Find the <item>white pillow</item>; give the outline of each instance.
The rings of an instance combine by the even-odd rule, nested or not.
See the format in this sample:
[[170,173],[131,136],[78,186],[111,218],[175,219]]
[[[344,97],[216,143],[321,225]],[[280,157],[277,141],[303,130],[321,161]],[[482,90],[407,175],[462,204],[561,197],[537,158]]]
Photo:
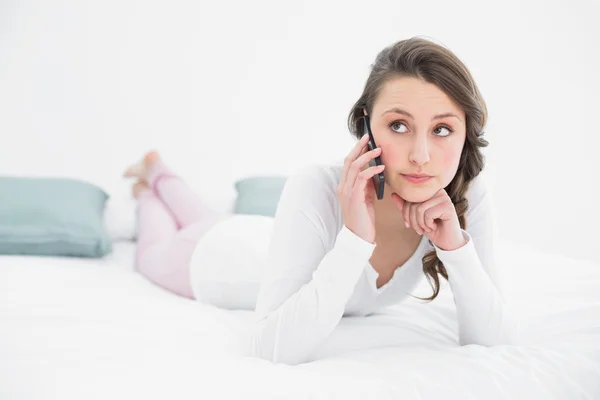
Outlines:
[[264,270],[274,218],[270,216],[235,214],[218,223],[203,236],[197,246],[190,263],[190,275],[193,292],[197,300],[207,302],[221,308],[254,310]]
[[130,195],[111,195],[107,201],[104,212],[104,219],[105,227],[110,237],[114,241],[134,241],[137,237],[136,214],[137,200]]

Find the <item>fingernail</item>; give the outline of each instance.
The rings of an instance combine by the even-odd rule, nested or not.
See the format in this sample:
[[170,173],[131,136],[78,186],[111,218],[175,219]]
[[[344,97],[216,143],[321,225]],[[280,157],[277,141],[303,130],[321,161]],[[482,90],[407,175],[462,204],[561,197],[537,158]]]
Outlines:
[[409,226],[408,222],[405,221],[405,227],[408,228]]

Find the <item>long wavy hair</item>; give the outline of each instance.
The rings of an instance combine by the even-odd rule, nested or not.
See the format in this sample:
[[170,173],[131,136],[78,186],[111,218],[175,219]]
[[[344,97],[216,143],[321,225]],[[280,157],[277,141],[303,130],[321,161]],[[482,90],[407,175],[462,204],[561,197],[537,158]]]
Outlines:
[[[426,39],[413,37],[408,39],[399,41],[383,49],[377,56],[360,97],[353,106],[348,116],[348,126],[351,133],[358,141],[364,133],[363,108],[371,115],[374,103],[383,87],[388,80],[399,77],[414,77],[436,85],[461,107],[466,117],[466,137],[456,174],[445,189],[455,207],[461,228],[466,229],[467,223],[465,216],[468,208],[466,194],[471,183],[484,167],[485,159],[480,149],[490,144],[483,138],[483,129],[487,121],[487,107],[470,72],[454,53],[442,46]],[[442,262],[438,258],[434,249],[424,255],[422,260],[424,272],[433,290],[433,296],[422,299],[431,301],[437,297],[440,289],[439,274],[448,281],[448,274]]]

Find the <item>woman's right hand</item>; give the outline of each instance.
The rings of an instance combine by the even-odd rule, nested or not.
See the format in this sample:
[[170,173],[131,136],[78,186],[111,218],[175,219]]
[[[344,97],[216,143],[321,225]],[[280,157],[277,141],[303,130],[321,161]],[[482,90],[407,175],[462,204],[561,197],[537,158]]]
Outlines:
[[380,155],[380,147],[367,152],[369,135],[365,134],[357,143],[345,158],[340,181],[337,191],[345,226],[362,239],[373,244],[375,240],[375,222],[374,201],[376,197],[374,184],[371,178],[378,173],[384,171],[384,165],[364,167],[371,160]]

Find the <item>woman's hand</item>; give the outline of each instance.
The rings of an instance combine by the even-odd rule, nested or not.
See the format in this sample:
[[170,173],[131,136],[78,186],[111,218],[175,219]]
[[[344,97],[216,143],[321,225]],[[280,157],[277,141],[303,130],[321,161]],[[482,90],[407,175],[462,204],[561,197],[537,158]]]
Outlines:
[[421,203],[412,203],[404,200],[397,193],[392,193],[392,197],[403,214],[406,226],[411,227],[421,235],[425,234],[428,239],[439,248],[446,251],[455,250],[465,245],[466,241],[463,236],[455,207],[445,190],[442,187],[433,197],[426,201]]
[[370,161],[380,155],[381,149],[369,150],[368,143],[369,134],[365,134],[348,154],[345,159],[337,192],[341,206],[343,219],[346,227],[367,242],[374,243],[375,237],[375,216],[374,205],[375,191],[372,177],[384,170],[384,165],[366,167]]

